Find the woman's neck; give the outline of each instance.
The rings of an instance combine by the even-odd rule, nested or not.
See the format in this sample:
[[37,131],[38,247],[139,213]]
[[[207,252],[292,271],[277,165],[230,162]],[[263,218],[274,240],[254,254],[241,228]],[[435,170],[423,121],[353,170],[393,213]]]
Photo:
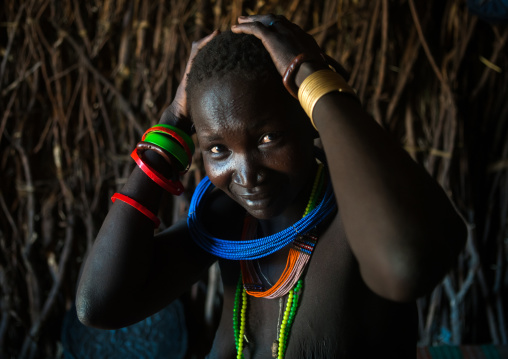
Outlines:
[[281,231],[289,227],[302,218],[310,197],[317,170],[317,163],[316,163],[305,185],[292,203],[288,205],[284,211],[276,217],[259,221],[259,229],[263,236],[269,236]]

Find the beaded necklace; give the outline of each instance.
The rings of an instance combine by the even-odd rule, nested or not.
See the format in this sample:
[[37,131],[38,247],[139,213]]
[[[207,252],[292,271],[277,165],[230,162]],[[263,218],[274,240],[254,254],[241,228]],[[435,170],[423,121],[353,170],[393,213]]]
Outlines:
[[[317,238],[312,231],[298,235],[289,251],[288,257],[285,268],[278,281],[268,289],[264,288],[258,274],[259,271],[255,268],[253,261],[247,260],[240,261],[244,286],[248,294],[255,297],[263,297],[269,299],[279,298],[287,294],[293,288],[303,272],[309,260],[317,240]],[[323,167],[320,163],[312,189],[311,195],[305,211],[303,217],[307,216],[309,212],[313,209],[324,184]],[[248,215],[244,229],[243,241],[248,235],[252,235],[256,230],[256,226],[252,224],[257,222]]]
[[204,206],[199,204],[206,200],[206,196],[214,187],[207,176],[197,186],[191,201],[187,220],[188,226],[192,239],[203,249],[209,253],[221,258],[233,260],[249,260],[261,258],[273,253],[281,249],[294,242],[300,233],[306,233],[312,228],[316,227],[325,218],[336,209],[336,203],[331,182],[332,181],[328,181],[323,198],[319,204],[314,208],[304,217],[291,226],[282,231],[266,237],[243,241],[227,240],[216,238],[207,232],[203,226],[201,220]]
[[[288,299],[277,339],[272,350],[277,358],[283,358],[287,347],[287,343],[298,305],[303,283],[300,278],[317,239],[309,232],[336,210],[337,206],[331,182],[329,179],[320,203],[314,189],[303,217],[293,225],[278,233],[262,238],[238,241],[233,241],[216,238],[209,234],[202,225],[202,218],[204,207],[202,203],[214,187],[209,178],[205,177],[197,186],[191,201],[187,220],[189,231],[193,240],[204,250],[218,257],[233,260],[253,260],[267,256],[293,243],[285,270],[286,274],[280,278],[273,293],[268,294],[266,298],[282,296],[289,292]],[[243,358],[243,352],[246,324],[247,294],[240,277],[235,295],[233,319],[233,326],[238,359]],[[326,164],[324,153],[316,148],[316,156],[322,163]],[[319,194],[324,185],[323,178],[319,183]],[[256,278],[255,270],[249,272]],[[243,238],[248,226],[244,226]],[[260,286],[258,292],[265,290]],[[328,176],[316,176],[324,178]]]
[[[283,359],[286,351],[290,332],[295,318],[303,285],[303,280],[299,279],[295,287],[289,291],[288,299],[280,327],[277,340],[274,343],[272,349],[272,355],[274,358]],[[243,287],[241,278],[240,276],[237,286],[235,296],[233,314],[233,327],[235,340],[235,344],[237,351],[237,359],[243,359],[243,352],[246,322],[247,300],[247,294]]]
[[[272,298],[281,297],[289,292],[288,299],[277,337],[272,346],[272,357],[280,359],[284,358],[291,329],[298,305],[298,301],[303,285],[303,281],[300,277],[304,270],[317,240],[316,236],[307,235],[307,239],[313,237],[312,241],[304,241],[301,236],[294,242],[289,254],[285,270],[275,285],[267,291],[261,292],[263,288],[252,262],[241,260],[241,267],[242,275],[239,279],[236,289],[233,312],[233,329],[237,354],[237,359],[243,359],[243,353],[248,299],[247,294],[259,297]],[[315,204],[323,184],[323,165],[320,163],[316,176],[309,201],[302,217],[307,216]],[[251,220],[246,220],[242,234],[242,239],[256,232]]]

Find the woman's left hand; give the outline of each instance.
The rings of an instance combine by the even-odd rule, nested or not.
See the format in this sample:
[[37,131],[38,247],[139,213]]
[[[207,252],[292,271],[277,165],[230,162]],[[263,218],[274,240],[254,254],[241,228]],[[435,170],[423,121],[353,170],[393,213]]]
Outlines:
[[318,60],[322,51],[312,36],[308,34],[297,25],[291,22],[282,15],[267,14],[269,15],[264,15],[242,16],[238,18],[239,25],[232,26],[231,30],[235,33],[242,33],[251,34],[260,39],[270,55],[277,69],[282,76],[287,68],[295,57],[302,53],[313,56]]

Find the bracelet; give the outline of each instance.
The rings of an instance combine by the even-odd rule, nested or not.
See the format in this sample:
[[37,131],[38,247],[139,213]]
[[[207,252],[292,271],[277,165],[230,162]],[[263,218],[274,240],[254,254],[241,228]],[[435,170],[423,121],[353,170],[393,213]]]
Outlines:
[[317,130],[313,120],[312,114],[314,107],[319,99],[326,94],[333,91],[338,91],[345,94],[351,95],[358,99],[355,90],[349,86],[342,76],[331,70],[319,70],[308,76],[302,83],[298,92],[298,98],[303,108],[310,119],[313,126]]
[[157,145],[162,148],[176,158],[181,165],[179,169],[183,173],[187,172],[190,167],[190,161],[182,147],[166,136],[160,133],[151,132],[144,136],[143,141]]
[[294,80],[295,75],[297,71],[296,71],[301,65],[304,62],[317,59],[316,57],[305,53],[301,53],[294,58],[288,66],[283,76],[283,83],[288,92],[294,97],[298,100],[298,89]]
[[186,141],[175,131],[171,129],[169,129],[163,126],[153,126],[145,132],[142,138],[143,142],[147,134],[152,133],[159,133],[166,134],[170,136],[178,142],[185,151],[187,155],[189,162],[191,162],[193,153],[191,153],[191,151]]
[[179,181],[173,181],[166,178],[158,172],[153,169],[148,165],[142,161],[137,152],[137,147],[131,154],[131,156],[134,160],[140,169],[151,179],[161,187],[170,193],[177,196],[182,194],[184,190],[183,184]]
[[[177,140],[180,145],[185,151],[187,155],[187,163],[189,167],[192,162],[192,154],[190,151],[189,147],[185,141],[173,131],[163,127],[159,128],[159,129],[155,126],[147,130],[141,139],[142,143],[145,140],[146,136],[152,133],[158,133],[164,135],[168,135],[172,137],[173,139]],[[170,154],[176,157],[173,153],[170,152]]]
[[177,127],[165,124],[159,124],[155,126],[152,127],[161,127],[166,128],[175,132],[185,141],[190,149],[192,154],[194,154],[195,148],[194,143],[191,137],[184,131]]
[[117,199],[128,204],[140,212],[147,217],[154,223],[154,228],[158,228],[160,224],[160,221],[157,216],[145,207],[138,202],[131,198],[120,193],[115,193],[111,198],[112,202],[114,203],[116,199]]
[[157,145],[150,143],[142,141],[136,145],[138,155],[141,156],[145,151],[150,150],[154,151],[158,154],[172,167],[174,166],[174,160],[171,159],[175,157],[173,157],[168,153],[161,147]]

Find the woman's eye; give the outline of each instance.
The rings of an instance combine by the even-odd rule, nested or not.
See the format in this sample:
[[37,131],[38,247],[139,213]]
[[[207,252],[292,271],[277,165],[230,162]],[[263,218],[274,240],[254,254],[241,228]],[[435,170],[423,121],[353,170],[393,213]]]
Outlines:
[[216,145],[210,148],[210,152],[214,153],[215,154],[219,154],[225,151],[225,147],[221,145]]
[[274,133],[270,133],[265,135],[261,138],[260,143],[263,144],[269,143],[277,139],[278,138],[278,134]]

